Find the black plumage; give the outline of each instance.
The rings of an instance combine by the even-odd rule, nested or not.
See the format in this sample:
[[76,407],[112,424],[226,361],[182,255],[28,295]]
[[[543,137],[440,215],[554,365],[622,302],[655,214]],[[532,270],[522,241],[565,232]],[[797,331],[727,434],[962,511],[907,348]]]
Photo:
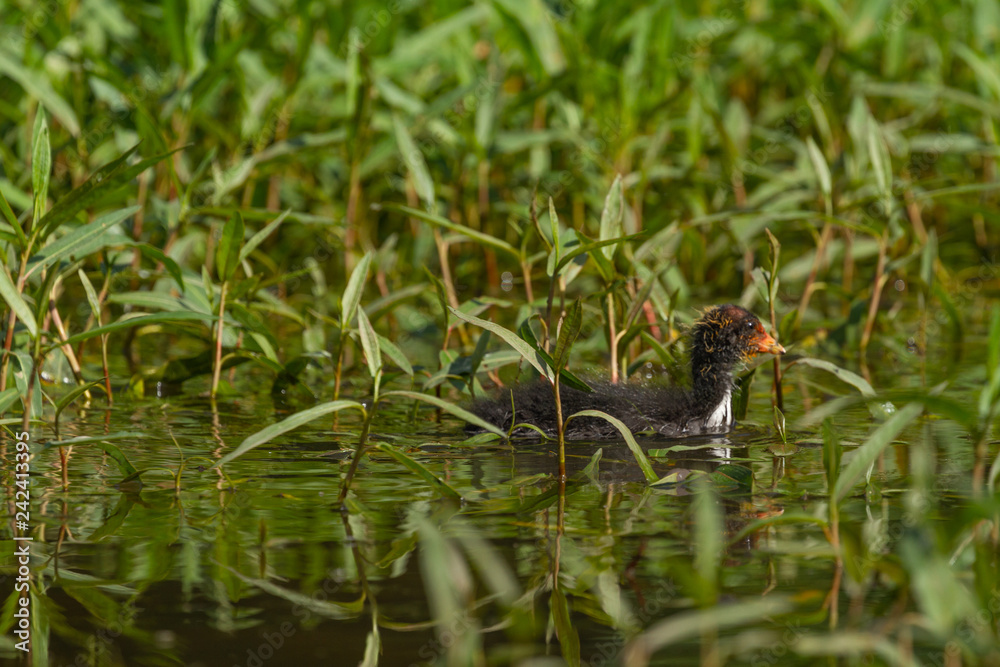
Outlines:
[[[692,386],[688,389],[651,382],[612,384],[605,381],[589,382],[594,393],[585,393],[561,384],[560,393],[564,418],[583,410],[599,410],[618,418],[633,432],[652,431],[667,435],[727,432],[734,423],[730,405],[734,367],[760,353],[784,354],[784,348],[765,332],[758,318],[744,308],[729,304],[708,309],[692,328],[690,353]],[[557,433],[557,414],[551,386],[546,380],[538,381],[501,390],[495,397],[476,400],[471,406],[472,413],[504,430],[509,430],[513,418],[518,424],[529,423],[550,434]],[[566,437],[572,439],[601,439],[619,437],[618,431],[605,420],[594,417],[577,417],[567,425]],[[519,435],[530,435],[533,431],[521,427],[514,432]]]

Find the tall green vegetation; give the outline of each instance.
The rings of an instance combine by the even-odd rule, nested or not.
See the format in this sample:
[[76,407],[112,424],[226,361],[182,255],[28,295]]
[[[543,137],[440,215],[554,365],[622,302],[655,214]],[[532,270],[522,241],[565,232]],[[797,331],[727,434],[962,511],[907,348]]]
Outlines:
[[[211,1],[132,3],[99,0],[95,3],[0,2],[0,293],[4,300],[0,422],[24,429],[60,452],[63,489],[71,486],[59,417],[73,402],[150,394],[172,384],[210,395],[213,411],[237,392],[266,393],[289,413],[213,460],[223,472],[251,450],[310,422],[359,416],[335,505],[347,515],[371,516],[357,493],[370,456],[386,457],[447,501],[433,515],[416,515],[394,558],[424,549],[421,567],[438,630],[477,603],[434,557],[466,573],[473,561],[518,637],[543,595],[563,658],[581,662],[573,605],[624,635],[627,664],[642,665],[677,638],[699,637],[705,665],[726,661],[716,644],[723,631],[796,609],[788,596],[720,608],[726,582],[717,494],[755,488],[747,465],[661,478],[636,440],[621,428],[645,480],[643,500],[659,487],[694,493],[691,561],[668,559],[692,607],[660,624],[635,624],[617,606],[619,581],[607,567],[595,578],[561,557],[572,490],[593,484],[601,454],[579,475],[569,475],[562,429],[553,494],[516,508],[521,513],[556,511],[556,545],[529,591],[455,515],[468,495],[404,448],[371,437],[385,402],[406,402],[412,414],[455,415],[488,431],[466,441],[473,446],[504,436],[461,407],[486,387],[536,373],[551,382],[554,398],[590,362],[620,382],[683,358],[683,329],[700,305],[737,300],[757,310],[796,355],[772,365],[776,468],[794,445],[785,418],[821,441],[827,498],[822,511],[760,518],[729,538],[774,534],[787,524],[817,525],[835,580],[812,620],[831,635],[791,647],[803,656],[873,655],[904,664],[918,630],[937,654],[956,641],[967,656],[995,658],[995,626],[978,627],[973,641],[959,635],[999,588],[996,425],[1000,402],[1000,318],[996,312],[1000,219],[997,215],[1000,5],[996,2],[689,2],[599,3],[496,0],[482,3]],[[940,507],[934,476],[925,465],[902,490],[914,530],[881,551],[845,507],[861,502],[869,512],[883,491],[876,470],[899,435],[925,416],[955,423],[974,451],[967,514],[946,527],[925,519]],[[882,634],[841,631],[838,601],[844,576],[856,601],[890,583],[911,620]],[[974,397],[956,398],[932,382],[936,365],[964,343],[985,348]],[[364,664],[378,663],[381,617],[365,577],[366,557],[354,546],[362,602],[315,609],[336,619],[358,614],[367,598],[372,618]],[[839,411],[864,404],[877,424],[849,457],[836,428]],[[784,403],[789,385],[821,391],[825,403],[793,416]],[[73,441],[101,446],[129,482],[143,474],[108,437]],[[873,383],[873,367],[918,371],[921,386],[887,387]],[[447,650],[456,664],[485,661],[478,635]],[[744,413],[757,369],[741,381]],[[188,458],[172,474],[176,491]]]

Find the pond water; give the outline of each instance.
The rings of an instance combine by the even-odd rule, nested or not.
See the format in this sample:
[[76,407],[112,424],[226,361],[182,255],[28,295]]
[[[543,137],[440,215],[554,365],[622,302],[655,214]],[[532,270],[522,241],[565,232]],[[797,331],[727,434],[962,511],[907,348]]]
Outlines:
[[[575,644],[582,664],[811,664],[825,636],[859,637],[873,628],[899,645],[890,623],[919,607],[896,571],[923,530],[962,512],[971,489],[972,447],[959,426],[942,419],[917,420],[879,457],[866,495],[863,480],[841,507],[841,540],[856,557],[839,571],[824,527],[794,516],[828,517],[820,429],[790,430],[795,419],[832,396],[822,387],[851,392],[821,372],[800,368],[786,376],[787,446],[770,424],[769,372],[759,372],[747,420],[728,436],[641,441],[645,449],[686,448],[652,459],[658,476],[682,469],[709,472],[732,463],[753,470],[754,489],[695,484],[649,486],[624,443],[572,443],[569,482],[560,494],[554,444],[531,442],[467,446],[458,420],[406,404],[384,406],[373,429],[373,440],[400,448],[462,494],[463,502],[450,501],[386,454],[373,450],[363,462],[346,512],[336,508],[337,492],[359,430],[355,416],[326,417],[260,447],[224,467],[226,478],[209,465],[249,435],[284,417],[266,393],[220,400],[216,409],[195,391],[162,399],[119,400],[110,411],[96,403],[62,418],[62,437],[109,437],[143,474],[143,483],[119,484],[123,476],[107,454],[92,445],[75,445],[69,457],[68,490],[63,490],[56,451],[44,451],[32,464],[35,651],[47,651],[50,665],[356,665],[380,642],[379,665],[450,664],[558,665]],[[942,352],[941,363],[921,370],[915,358],[884,368],[874,386],[929,386],[948,378],[952,395],[971,397],[982,373],[973,362],[951,363]],[[845,462],[879,425],[862,405],[836,416]],[[942,656],[939,640],[910,632],[908,643],[917,658],[933,664]],[[892,662],[880,646],[856,651],[861,664]],[[754,520],[781,516],[790,521],[743,533]],[[171,474],[187,456],[188,461],[176,494]],[[600,446],[598,470],[582,471]],[[932,511],[919,503],[929,493],[936,497]],[[2,449],[7,472],[13,449]],[[977,359],[975,341],[964,358]]]

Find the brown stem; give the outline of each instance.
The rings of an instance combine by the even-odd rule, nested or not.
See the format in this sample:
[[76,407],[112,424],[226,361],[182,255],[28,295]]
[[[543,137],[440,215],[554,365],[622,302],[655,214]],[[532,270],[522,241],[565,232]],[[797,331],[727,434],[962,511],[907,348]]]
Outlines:
[[867,349],[872,333],[875,321],[875,317],[878,311],[880,300],[882,290],[888,277],[884,272],[887,261],[887,238],[888,232],[887,230],[879,241],[879,255],[873,288],[873,292],[868,312],[868,316],[860,343],[860,349],[863,357],[866,353]]
[[[844,240],[844,259],[842,273],[842,287],[845,293],[851,294],[855,265],[854,267],[853,246],[853,231],[848,229],[843,230]],[[843,303],[842,314],[846,317],[849,312],[850,305],[846,299]]]
[[808,306],[812,294],[815,288],[815,282],[818,271],[824,259],[826,248],[832,235],[833,227],[828,221],[823,227],[817,244],[815,257],[808,277],[804,287],[802,297],[794,320],[793,331],[798,331],[803,314]]
[[[7,379],[7,373],[12,345],[13,336],[16,320],[16,316],[12,308],[9,314],[7,330],[3,348],[2,361],[0,361],[0,393],[6,389]],[[27,249],[22,255],[20,268],[16,284],[17,288],[18,294],[23,294],[25,279],[25,273],[28,256]]]
[[904,193],[904,198],[906,206],[907,214],[918,240],[923,244],[927,242],[928,237],[928,233],[922,219],[920,208],[911,190],[907,189]]
[[220,292],[219,317],[217,330],[215,355],[211,393],[211,397],[214,399],[216,395],[220,378],[222,358],[223,334],[224,318],[226,295],[228,286],[228,281],[223,281]]
[[554,368],[555,377],[553,383],[553,392],[557,416],[557,428],[558,442],[559,462],[558,477],[560,484],[564,484],[566,480],[565,457],[565,426],[563,420],[563,414],[560,395],[560,388],[558,371]]
[[[77,357],[72,347],[65,344],[59,347],[63,352],[78,384],[83,384],[82,370]],[[55,296],[54,292],[50,298],[49,309],[49,315],[59,337],[64,340],[68,338],[66,330],[55,305]],[[88,390],[85,394],[88,400],[92,399]]]
[[531,265],[524,259],[522,259],[521,266],[525,287],[525,294],[529,307],[534,301],[533,288],[531,276]]
[[613,296],[610,292],[607,296],[608,302],[608,315],[609,337],[611,344],[611,384],[617,384],[619,380],[618,364],[617,335],[616,331],[614,301]]

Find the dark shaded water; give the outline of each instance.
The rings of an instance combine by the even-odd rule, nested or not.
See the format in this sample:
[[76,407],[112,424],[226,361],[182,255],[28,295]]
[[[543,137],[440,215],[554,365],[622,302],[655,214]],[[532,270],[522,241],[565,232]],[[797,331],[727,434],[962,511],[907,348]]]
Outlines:
[[[873,555],[837,582],[831,545],[818,524],[792,521],[739,537],[740,531],[758,518],[797,514],[825,517],[827,503],[820,436],[814,431],[788,433],[793,447],[783,447],[770,422],[765,383],[756,384],[749,420],[727,437],[642,441],[647,448],[690,447],[653,461],[659,475],[681,468],[711,472],[726,461],[753,469],[755,490],[712,493],[711,509],[698,508],[692,485],[649,488],[625,445],[605,443],[596,479],[579,474],[567,487],[560,511],[553,444],[466,446],[456,420],[436,424],[433,411],[421,409],[415,424],[407,420],[408,405],[387,406],[377,421],[372,438],[402,448],[462,494],[463,504],[442,499],[429,485],[382,453],[375,452],[363,463],[348,513],[335,508],[338,486],[350,458],[336,452],[353,446],[359,424],[351,416],[321,420],[251,452],[225,467],[226,480],[203,459],[189,461],[176,496],[170,474],[186,456],[216,459],[254,432],[281,418],[267,396],[220,401],[217,414],[205,399],[189,395],[86,409],[64,419],[62,437],[130,433],[113,441],[143,474],[144,484],[119,485],[122,476],[107,454],[89,444],[74,447],[69,462],[69,490],[63,492],[56,451],[43,452],[32,464],[34,647],[48,651],[51,665],[355,665],[363,660],[374,613],[380,626],[381,665],[460,664],[481,645],[491,664],[561,665],[557,623],[551,619],[553,574],[558,577],[586,665],[618,664],[626,639],[667,619],[679,619],[715,598],[722,607],[780,598],[795,616],[763,613],[712,629],[680,632],[669,648],[653,653],[654,664],[694,664],[715,659],[750,664],[807,663],[808,637],[836,629],[861,630],[914,605],[882,575],[873,579],[865,567],[882,561]],[[843,507],[843,534],[877,553],[889,552],[914,529],[907,503],[920,495],[913,466],[933,469],[935,492],[944,497],[936,521],[968,495],[974,455],[960,428],[946,420],[916,421],[882,457],[872,474],[882,494],[865,498],[860,485]],[[786,387],[788,420],[829,397],[821,387],[837,383],[817,372],[797,372]],[[877,427],[866,408],[859,407],[836,417],[846,456]],[[716,517],[719,558],[703,558],[698,518]],[[952,378],[954,393],[976,384],[972,364],[935,373]],[[576,474],[589,462],[597,446],[574,444],[569,469]],[[891,378],[894,386],[920,383],[915,373]],[[7,475],[13,450],[1,448]],[[6,564],[14,543],[2,541]],[[39,427],[36,441],[52,437]]]

